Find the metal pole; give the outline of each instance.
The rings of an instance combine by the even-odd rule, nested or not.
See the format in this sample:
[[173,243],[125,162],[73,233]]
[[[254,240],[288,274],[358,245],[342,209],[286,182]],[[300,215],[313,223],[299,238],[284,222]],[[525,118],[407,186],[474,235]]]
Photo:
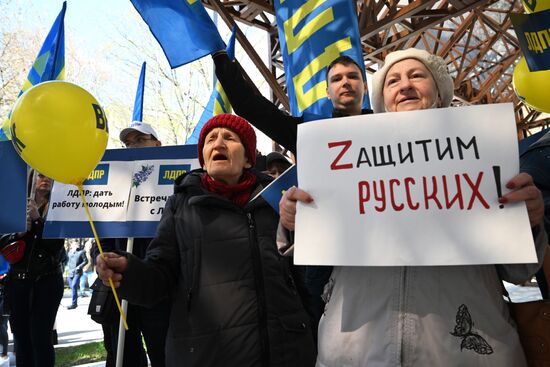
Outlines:
[[[118,338],[116,358],[116,367],[122,367],[124,354],[125,330],[126,332],[123,322],[122,317],[120,317]],[[130,237],[127,241],[127,246],[126,250],[129,254],[133,252],[134,237]],[[127,312],[128,304],[127,300],[123,299],[121,305],[123,313],[127,320]]]

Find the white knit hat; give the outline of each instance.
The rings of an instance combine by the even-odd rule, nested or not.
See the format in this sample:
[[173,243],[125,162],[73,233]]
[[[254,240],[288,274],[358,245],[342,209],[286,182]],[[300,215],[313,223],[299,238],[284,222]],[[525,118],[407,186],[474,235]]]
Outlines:
[[372,106],[375,113],[386,112],[383,97],[383,90],[385,78],[388,71],[393,65],[400,61],[407,59],[415,59],[423,63],[431,73],[436,83],[441,101],[441,107],[449,107],[454,95],[454,85],[453,80],[449,73],[445,62],[441,57],[431,54],[427,51],[413,48],[408,49],[396,51],[391,53],[386,56],[384,65],[378,71],[373,74],[372,82],[373,88],[373,93],[371,97]]

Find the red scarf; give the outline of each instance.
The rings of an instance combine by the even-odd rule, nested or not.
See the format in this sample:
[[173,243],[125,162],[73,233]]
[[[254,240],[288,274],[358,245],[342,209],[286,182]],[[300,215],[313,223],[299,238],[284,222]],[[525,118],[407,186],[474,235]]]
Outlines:
[[204,188],[211,192],[224,197],[241,207],[243,207],[249,200],[256,183],[256,176],[246,170],[238,183],[233,185],[229,185],[219,181],[216,181],[206,173],[202,175],[201,181]]

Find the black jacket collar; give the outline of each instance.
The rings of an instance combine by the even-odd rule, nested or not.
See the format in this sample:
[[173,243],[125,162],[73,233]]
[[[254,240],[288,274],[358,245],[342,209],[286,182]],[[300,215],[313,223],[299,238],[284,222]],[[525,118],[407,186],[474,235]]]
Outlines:
[[[340,117],[344,117],[351,116],[341,110],[335,108],[334,110],[333,108],[332,117],[335,118]],[[369,109],[362,109],[361,112],[362,115],[368,114],[372,114],[373,112],[373,110]]]

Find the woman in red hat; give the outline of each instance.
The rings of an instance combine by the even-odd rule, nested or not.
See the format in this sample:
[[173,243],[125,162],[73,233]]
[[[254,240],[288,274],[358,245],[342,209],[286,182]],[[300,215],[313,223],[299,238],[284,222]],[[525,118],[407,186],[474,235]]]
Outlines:
[[198,145],[198,154],[202,169],[189,172],[176,180],[175,194],[168,200],[155,238],[149,246],[145,260],[141,260],[130,254],[105,253],[105,258],[98,257],[97,268],[101,279],[106,283],[111,276],[122,297],[136,304],[151,305],[166,297],[172,297],[172,310],[166,345],[166,365],[193,367],[224,366],[284,366],[307,367],[316,363],[310,319],[305,310],[299,294],[301,282],[296,281],[290,259],[279,255],[275,239],[279,216],[261,197],[252,200],[260,190],[270,182],[270,177],[252,170],[255,162],[256,137],[253,129],[242,117],[223,113],[207,121],[201,132]]

